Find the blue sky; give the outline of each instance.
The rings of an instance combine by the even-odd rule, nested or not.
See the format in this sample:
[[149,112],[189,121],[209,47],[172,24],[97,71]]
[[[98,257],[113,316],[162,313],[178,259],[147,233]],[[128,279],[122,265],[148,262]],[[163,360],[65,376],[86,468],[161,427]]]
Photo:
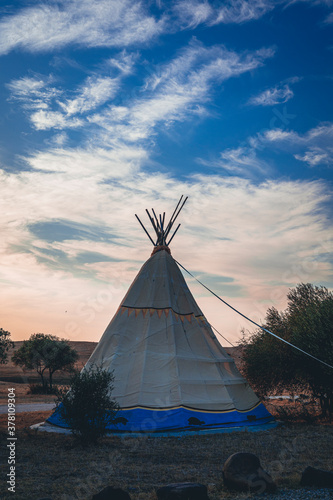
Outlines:
[[[38,331],[76,340],[98,340],[133,278],[152,250],[149,242],[133,215],[137,213],[145,220],[145,207],[171,213],[181,194],[190,196],[181,216],[182,227],[172,243],[173,256],[217,293],[257,321],[262,321],[269,306],[284,308],[288,288],[305,281],[332,288],[332,236],[333,79],[332,0],[259,0],[139,2],[127,0],[3,1],[0,9],[0,98],[1,226],[2,232],[0,273],[3,310],[1,327],[11,331],[15,341]],[[192,280],[186,280],[207,317],[229,340],[236,341],[246,323],[218,303]]]

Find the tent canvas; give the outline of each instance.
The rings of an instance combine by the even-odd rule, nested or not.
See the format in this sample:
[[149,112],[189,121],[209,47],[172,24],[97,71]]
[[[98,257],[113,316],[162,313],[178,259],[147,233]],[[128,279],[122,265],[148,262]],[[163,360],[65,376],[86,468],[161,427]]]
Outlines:
[[[143,266],[132,284],[86,365],[84,369],[95,365],[114,372],[114,389],[112,393],[120,407],[115,423],[109,426],[109,430],[118,433],[162,432],[189,431],[246,427],[267,424],[274,420],[237,369],[234,360],[222,347],[192,295],[178,266],[171,255],[170,250],[164,239],[160,240],[160,244],[155,245],[153,254]],[[67,427],[57,411],[47,421],[52,424]]]

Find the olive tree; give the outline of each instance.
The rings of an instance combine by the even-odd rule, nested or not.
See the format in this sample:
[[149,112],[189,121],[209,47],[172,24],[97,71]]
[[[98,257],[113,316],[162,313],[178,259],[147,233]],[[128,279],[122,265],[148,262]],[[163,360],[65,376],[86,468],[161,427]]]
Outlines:
[[21,366],[27,369],[32,369],[36,370],[40,377],[44,390],[47,391],[47,381],[45,378],[45,371],[48,375],[49,388],[52,392],[53,380],[53,374],[59,370],[72,370],[76,361],[78,360],[78,353],[69,345],[68,341],[49,334],[37,333],[32,335],[28,340],[24,341],[21,347],[16,351],[12,357],[14,364]]
[[14,346],[14,344],[10,339],[11,335],[9,331],[6,331],[1,328],[0,329],[0,364],[4,364],[8,362],[8,352],[10,348]]
[[[257,392],[262,396],[285,389],[293,392],[300,391],[309,391],[313,397],[319,400],[323,415],[333,416],[333,369],[308,356],[275,338],[258,328],[247,340],[243,340],[243,348],[244,374]],[[273,307],[268,309],[263,327],[331,366],[333,366],[333,337],[332,333],[333,317],[333,294],[324,287],[318,287],[308,283],[298,285],[287,294],[288,305],[285,311],[279,312]]]

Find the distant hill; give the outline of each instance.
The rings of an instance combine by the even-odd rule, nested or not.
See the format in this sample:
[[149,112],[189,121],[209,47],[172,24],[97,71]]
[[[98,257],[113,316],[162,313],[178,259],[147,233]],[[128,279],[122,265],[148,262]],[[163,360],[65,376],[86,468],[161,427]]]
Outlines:
[[[9,352],[9,363],[0,366],[0,381],[22,383],[36,383],[40,381],[40,378],[36,372],[37,371],[24,370],[14,365],[11,360],[14,351],[18,349],[22,345],[23,341],[14,342],[14,348],[11,348]],[[80,369],[84,366],[93,351],[97,345],[97,342],[75,341],[70,341],[69,344],[79,353],[79,359],[75,366]],[[234,358],[237,367],[239,368],[241,364],[241,348],[237,347],[225,347],[226,352]],[[55,372],[54,381],[56,383],[66,383],[69,377],[67,372]]]

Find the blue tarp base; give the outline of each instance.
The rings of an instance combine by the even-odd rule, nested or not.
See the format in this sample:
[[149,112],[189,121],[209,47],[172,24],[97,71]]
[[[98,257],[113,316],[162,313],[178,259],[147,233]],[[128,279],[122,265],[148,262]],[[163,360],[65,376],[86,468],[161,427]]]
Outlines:
[[[187,433],[204,430],[233,429],[247,428],[275,423],[275,421],[264,405],[260,403],[255,407],[250,410],[241,412],[236,410],[224,412],[209,412],[181,407],[169,409],[151,409],[141,408],[123,409],[119,410],[112,424],[107,425],[109,431],[116,434],[145,434],[175,432]],[[48,423],[65,428],[69,427],[60,416],[59,410],[56,410],[47,420]]]

